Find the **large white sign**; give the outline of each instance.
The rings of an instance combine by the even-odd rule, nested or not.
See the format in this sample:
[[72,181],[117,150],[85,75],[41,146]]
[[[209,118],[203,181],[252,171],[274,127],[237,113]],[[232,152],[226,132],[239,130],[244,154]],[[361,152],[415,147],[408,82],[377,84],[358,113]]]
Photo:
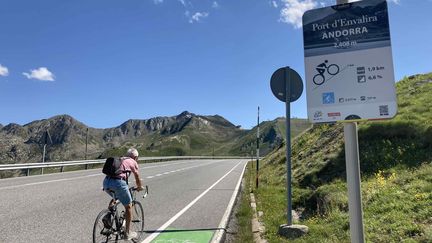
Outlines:
[[397,112],[397,105],[388,16],[387,2],[383,0],[365,0],[358,2],[311,10],[306,12],[303,18],[307,102],[309,120],[314,123],[353,120],[389,119],[395,116]]

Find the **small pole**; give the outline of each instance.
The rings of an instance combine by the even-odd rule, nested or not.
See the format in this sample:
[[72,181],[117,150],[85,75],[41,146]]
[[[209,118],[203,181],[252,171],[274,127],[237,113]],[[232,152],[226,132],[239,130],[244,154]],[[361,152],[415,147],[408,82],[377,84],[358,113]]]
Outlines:
[[[87,127],[86,134],[86,140],[85,155],[85,160],[87,160],[87,155],[88,149],[87,151],[88,147],[88,134],[89,130]],[[85,167],[86,171],[88,168],[88,164],[86,164]]]
[[361,186],[360,169],[359,160],[358,137],[357,122],[349,122],[344,124],[344,133],[345,147],[346,167],[347,176],[348,192],[348,200],[350,224],[351,241],[354,243],[361,243],[365,242],[364,238],[363,215],[361,193]]
[[290,84],[290,67],[286,67],[285,72],[285,80],[288,82],[285,82],[286,98],[286,102],[285,100],[286,106],[286,154],[287,176],[287,216],[288,226],[292,226],[292,208],[291,175],[291,151],[290,128],[290,99],[291,95]]
[[[45,133],[44,141],[43,152],[42,163],[45,163],[46,151],[46,147],[48,143],[51,143],[52,145],[52,140],[50,136],[48,129]],[[41,174],[45,173],[44,172],[44,168],[42,166],[41,170]]]
[[256,158],[256,188],[258,188],[259,184],[259,138],[260,134],[259,119],[259,113],[260,109],[258,105],[257,127],[257,139]]
[[[45,163],[46,147],[46,144],[47,146],[46,142],[43,147],[43,152],[42,163]],[[41,168],[41,174],[45,173],[44,172],[44,168]]]

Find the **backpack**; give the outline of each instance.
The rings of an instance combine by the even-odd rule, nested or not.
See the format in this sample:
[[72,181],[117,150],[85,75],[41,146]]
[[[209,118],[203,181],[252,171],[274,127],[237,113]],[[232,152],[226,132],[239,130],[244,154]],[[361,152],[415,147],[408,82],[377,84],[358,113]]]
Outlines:
[[107,158],[104,164],[102,172],[108,176],[113,178],[117,177],[123,172],[120,167],[122,163],[122,159],[120,158],[108,157],[110,158]]

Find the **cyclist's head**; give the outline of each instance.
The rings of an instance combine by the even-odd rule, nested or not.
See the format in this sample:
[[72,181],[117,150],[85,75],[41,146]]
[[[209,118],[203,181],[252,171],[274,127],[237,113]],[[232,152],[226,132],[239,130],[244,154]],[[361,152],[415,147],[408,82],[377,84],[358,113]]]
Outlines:
[[325,60],[325,63],[328,63],[328,60]]
[[127,152],[127,155],[126,156],[131,158],[136,159],[138,158],[139,154],[137,150],[138,149],[133,148],[129,148]]

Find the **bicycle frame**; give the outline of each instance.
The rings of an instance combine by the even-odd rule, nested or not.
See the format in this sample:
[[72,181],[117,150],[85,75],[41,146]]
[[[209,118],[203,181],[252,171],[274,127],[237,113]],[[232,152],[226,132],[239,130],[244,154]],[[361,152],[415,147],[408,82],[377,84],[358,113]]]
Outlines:
[[[121,211],[120,216],[119,214],[118,207],[121,202],[115,197],[115,192],[111,192],[113,193],[113,199],[115,200],[114,204],[108,209],[111,211],[111,215],[114,217],[113,220],[110,230],[108,233],[111,235],[112,234],[116,236],[122,236],[124,233],[124,229],[122,228],[124,220],[126,220],[124,215],[126,211]],[[136,192],[138,191],[136,187],[130,187],[129,190],[131,194],[132,200],[132,202],[135,202],[137,198],[136,197]],[[147,197],[148,193],[148,188],[147,184],[144,190],[143,189],[144,193],[143,198]]]

